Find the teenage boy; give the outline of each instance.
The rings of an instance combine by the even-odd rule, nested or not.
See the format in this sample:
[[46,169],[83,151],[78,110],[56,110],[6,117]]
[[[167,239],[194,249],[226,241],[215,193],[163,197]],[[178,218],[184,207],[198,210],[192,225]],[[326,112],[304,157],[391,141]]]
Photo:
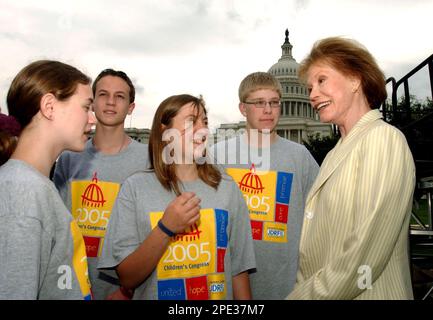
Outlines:
[[284,299],[292,290],[296,281],[300,236],[304,214],[304,205],[307,194],[318,172],[318,165],[308,150],[302,145],[279,137],[275,130],[279,120],[281,109],[281,86],[277,79],[268,73],[257,72],[249,75],[241,82],[239,89],[239,110],[246,119],[246,130],[244,134],[216,144],[213,150],[217,162],[223,166],[228,174],[237,182],[249,209],[256,256],[257,272],[250,275],[250,279],[253,299]]
[[78,223],[85,241],[89,267],[89,276],[92,287],[93,298],[97,300],[106,299],[129,299],[132,293],[120,287],[115,271],[98,271],[97,266],[112,208],[116,199],[120,186],[127,177],[137,171],[147,169],[148,147],[131,139],[124,131],[125,118],[133,112],[135,105],[135,89],[131,80],[124,72],[107,69],[101,72],[95,80],[92,87],[94,95],[94,110],[97,121],[94,137],[87,142],[86,148],[82,153],[66,152],[62,154],[57,163],[53,180],[63,200]]

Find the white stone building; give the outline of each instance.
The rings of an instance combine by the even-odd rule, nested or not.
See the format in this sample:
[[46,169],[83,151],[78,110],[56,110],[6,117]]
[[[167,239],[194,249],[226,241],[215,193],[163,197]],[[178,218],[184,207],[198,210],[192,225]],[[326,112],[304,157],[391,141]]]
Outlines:
[[[316,135],[317,133],[321,136],[328,136],[332,133],[332,128],[330,124],[324,124],[319,121],[318,115],[310,105],[307,88],[299,82],[298,75],[298,69],[299,65],[292,55],[292,46],[289,41],[289,33],[286,29],[285,36],[285,41],[282,46],[282,57],[267,71],[278,79],[282,86],[281,115],[277,129],[277,134],[285,138],[300,143],[304,140],[308,141],[308,135]],[[217,129],[219,132],[232,129],[236,131],[240,129],[245,129],[246,125],[246,121],[241,121],[237,123],[229,123],[223,124]]]

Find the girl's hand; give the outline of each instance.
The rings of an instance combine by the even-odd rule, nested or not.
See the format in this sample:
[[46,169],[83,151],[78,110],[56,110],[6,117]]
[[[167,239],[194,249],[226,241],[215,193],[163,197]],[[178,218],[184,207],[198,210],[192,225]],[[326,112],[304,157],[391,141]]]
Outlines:
[[193,192],[184,192],[170,203],[167,207],[161,220],[164,225],[170,230],[175,233],[181,232],[198,220],[199,220],[200,216],[200,207],[199,205],[201,201]]

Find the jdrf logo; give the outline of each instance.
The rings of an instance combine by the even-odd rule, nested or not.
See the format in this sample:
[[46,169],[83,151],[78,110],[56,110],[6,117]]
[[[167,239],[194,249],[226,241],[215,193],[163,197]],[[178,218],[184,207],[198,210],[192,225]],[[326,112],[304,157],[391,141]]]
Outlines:
[[210,287],[210,292],[213,293],[220,293],[224,292],[224,283],[221,283],[217,284],[211,284]]
[[282,230],[274,229],[268,229],[267,231],[267,235],[270,237],[283,238],[285,234],[286,233]]

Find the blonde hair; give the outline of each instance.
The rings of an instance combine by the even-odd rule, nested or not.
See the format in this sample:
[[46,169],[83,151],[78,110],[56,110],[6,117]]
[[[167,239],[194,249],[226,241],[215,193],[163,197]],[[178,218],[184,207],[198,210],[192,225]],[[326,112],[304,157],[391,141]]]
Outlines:
[[314,44],[308,56],[301,62],[299,70],[299,76],[304,82],[309,70],[313,64],[322,63],[328,64],[346,76],[353,76],[360,79],[363,92],[371,108],[379,108],[381,104],[385,101],[387,94],[385,85],[385,77],[371,53],[362,45],[356,41],[351,39],[347,39],[340,37],[330,37],[318,41]]
[[250,74],[244,78],[240,84],[239,89],[239,96],[240,102],[244,102],[251,93],[258,90],[264,89],[268,89],[276,91],[281,99],[282,91],[281,85],[279,82],[274,76],[269,73],[265,72],[256,72],[251,74]]

